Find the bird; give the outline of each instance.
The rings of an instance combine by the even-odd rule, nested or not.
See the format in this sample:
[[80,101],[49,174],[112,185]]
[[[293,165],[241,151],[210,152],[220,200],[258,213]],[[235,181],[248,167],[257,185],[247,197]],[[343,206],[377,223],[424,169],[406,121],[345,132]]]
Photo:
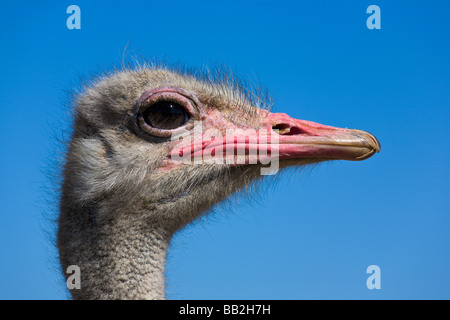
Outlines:
[[240,78],[227,68],[208,68],[199,70],[154,63],[142,63],[137,66],[118,68],[100,74],[74,95],[72,106],[71,135],[68,139],[62,166],[56,236],[59,261],[63,275],[69,282],[69,268],[76,265],[80,271],[80,286],[68,289],[72,299],[125,300],[166,300],[164,271],[168,247],[175,233],[214,210],[215,206],[264,179],[290,167],[298,167],[330,160],[365,160],[380,151],[380,143],[372,134],[361,130],[334,127],[291,117],[284,113],[272,112],[272,100],[266,91]]

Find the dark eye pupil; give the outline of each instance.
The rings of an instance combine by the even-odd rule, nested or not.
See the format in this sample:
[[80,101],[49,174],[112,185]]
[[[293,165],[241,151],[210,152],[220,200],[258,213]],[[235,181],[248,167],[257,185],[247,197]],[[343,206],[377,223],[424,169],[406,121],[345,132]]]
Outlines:
[[143,118],[146,123],[151,126],[155,128],[162,129],[174,129],[180,127],[188,121],[189,117],[187,113],[183,107],[175,102],[169,101],[159,101],[154,104],[145,110],[143,114]]

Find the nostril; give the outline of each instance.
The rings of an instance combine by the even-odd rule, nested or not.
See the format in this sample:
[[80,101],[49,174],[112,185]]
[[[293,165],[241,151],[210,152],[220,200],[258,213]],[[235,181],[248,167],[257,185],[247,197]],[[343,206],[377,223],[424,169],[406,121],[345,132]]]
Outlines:
[[305,132],[301,129],[297,127],[290,127],[290,129],[289,133],[286,134],[289,135],[295,135],[304,134]]
[[272,126],[273,131],[274,130],[278,130],[278,133],[281,135],[297,135],[305,133],[303,130],[297,127],[291,126],[288,124],[279,124]]

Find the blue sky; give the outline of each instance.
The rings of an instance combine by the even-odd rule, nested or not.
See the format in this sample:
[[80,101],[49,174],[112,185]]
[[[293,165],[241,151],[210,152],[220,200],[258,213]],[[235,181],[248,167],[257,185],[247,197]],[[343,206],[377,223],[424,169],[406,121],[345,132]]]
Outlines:
[[[127,55],[161,59],[194,67],[224,63],[239,73],[255,78],[270,89],[275,101],[274,110],[298,118],[332,125],[366,130],[376,135],[382,144],[381,153],[366,161],[326,163],[300,173],[285,175],[259,195],[257,202],[245,202],[228,213],[215,215],[185,229],[174,237],[167,264],[168,297],[174,299],[450,299],[450,214],[449,197],[450,49],[449,2],[409,1],[256,1],[252,2],[142,1],[129,0],[125,2],[57,1],[24,4],[4,2],[0,15],[2,76],[0,88],[0,299],[67,299],[64,283],[59,274],[55,250],[51,242],[55,199],[48,175],[55,170],[55,159],[61,150],[57,140],[69,130],[65,104],[69,92],[85,77],[120,63],[125,47]],[[381,270],[381,290],[369,290],[366,286],[366,267],[377,264]],[[81,7],[81,30],[68,30],[66,9],[71,3]],[[373,3],[381,8],[381,30],[368,30],[366,8]]]

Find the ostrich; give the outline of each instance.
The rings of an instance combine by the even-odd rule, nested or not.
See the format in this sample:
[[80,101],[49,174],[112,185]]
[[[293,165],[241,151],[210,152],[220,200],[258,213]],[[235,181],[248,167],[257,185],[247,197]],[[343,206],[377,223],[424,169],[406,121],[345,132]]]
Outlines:
[[[278,169],[329,160],[364,160],[380,150],[380,145],[374,136],[364,131],[338,128],[292,118],[282,113],[272,113],[268,102],[228,72],[191,72],[158,65],[142,65],[137,67],[115,71],[101,76],[74,98],[73,131],[67,150],[62,175],[57,241],[60,262],[65,276],[68,266],[75,265],[80,268],[81,288],[69,290],[74,299],[165,299],[165,284],[164,273],[166,254],[171,239],[175,232],[211,210],[213,206],[263,177],[262,170],[268,166],[268,159],[279,160]],[[234,151],[220,161],[219,148]],[[210,156],[200,161],[191,161],[197,154]],[[244,136],[244,143],[236,144],[237,138]],[[194,131],[201,140],[192,139]],[[205,134],[212,128],[215,134]],[[277,139],[264,140],[263,136]]]

